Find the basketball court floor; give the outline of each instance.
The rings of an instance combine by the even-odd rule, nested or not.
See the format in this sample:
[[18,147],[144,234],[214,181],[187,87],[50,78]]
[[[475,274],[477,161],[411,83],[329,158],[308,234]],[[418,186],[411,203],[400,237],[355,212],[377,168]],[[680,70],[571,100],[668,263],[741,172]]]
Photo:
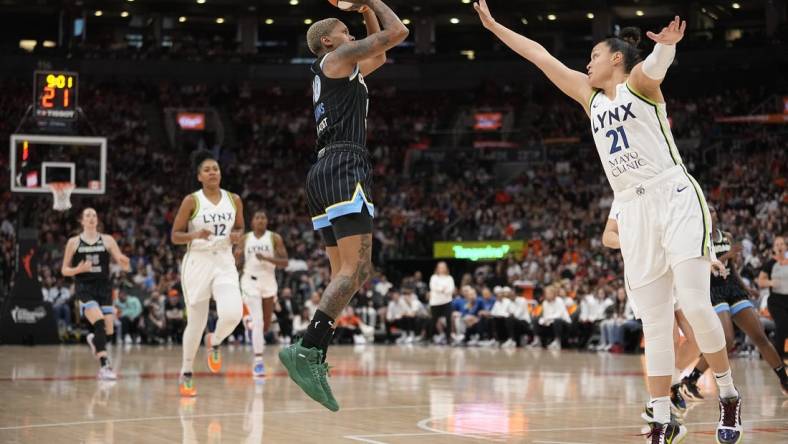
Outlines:
[[[33,347],[4,347],[0,370],[0,443],[147,443],[288,443],[481,443],[498,442],[552,444],[625,443],[642,442],[640,413],[646,396],[641,356],[550,351],[382,346],[333,347],[328,354],[333,368],[330,381],[342,409],[334,414],[308,399],[281,369],[275,355],[279,347],[266,348],[267,378],[263,381],[252,380],[248,349],[225,347],[225,372],[220,375],[208,374],[202,350],[196,367],[198,398],[182,399],[176,391],[181,352],[179,346],[163,347],[117,346],[111,351],[119,378],[114,384],[95,381],[96,367],[87,346]],[[755,359],[734,359],[735,378],[744,398],[745,443],[788,443],[788,398],[782,395],[772,371]],[[691,431],[685,443],[713,443],[718,410],[708,376],[701,381],[709,400],[692,404],[685,420]]]

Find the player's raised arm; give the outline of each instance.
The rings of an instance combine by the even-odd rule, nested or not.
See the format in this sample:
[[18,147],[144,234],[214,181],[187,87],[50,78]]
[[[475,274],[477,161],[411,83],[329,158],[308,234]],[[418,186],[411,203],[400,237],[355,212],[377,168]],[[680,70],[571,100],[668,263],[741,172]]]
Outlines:
[[676,51],[676,44],[683,38],[686,27],[686,21],[681,21],[678,15],[658,34],[649,31],[645,34],[656,43],[652,53],[642,62],[637,64],[632,70],[628,82],[632,88],[649,98],[664,102],[660,88],[668,70],[674,59]]
[[[384,64],[385,64],[387,58],[385,52],[359,62],[359,67],[362,75],[366,77]],[[367,37],[381,31],[381,28],[377,17],[372,9],[365,7],[362,12],[366,28]]]
[[380,0],[348,0],[353,3],[365,5],[369,7],[380,22],[381,30],[370,35],[363,39],[349,42],[342,45],[327,55],[323,68],[325,74],[331,77],[340,77],[350,74],[356,65],[363,61],[383,54],[388,50],[398,45],[406,39],[409,34],[409,30],[389,7]]
[[505,44],[524,58],[536,65],[561,91],[582,105],[588,113],[590,99],[593,91],[588,81],[588,75],[569,68],[553,56],[540,44],[507,28],[496,21],[492,16],[485,0],[481,0],[473,5],[481,20],[484,27],[492,32]]

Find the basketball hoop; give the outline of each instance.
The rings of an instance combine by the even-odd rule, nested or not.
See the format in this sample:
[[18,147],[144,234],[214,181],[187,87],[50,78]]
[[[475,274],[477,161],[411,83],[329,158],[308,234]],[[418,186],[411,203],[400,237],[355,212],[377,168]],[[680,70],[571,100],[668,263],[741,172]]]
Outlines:
[[72,207],[70,199],[71,194],[75,187],[75,184],[68,182],[51,182],[47,184],[53,195],[53,209],[57,211],[66,211]]

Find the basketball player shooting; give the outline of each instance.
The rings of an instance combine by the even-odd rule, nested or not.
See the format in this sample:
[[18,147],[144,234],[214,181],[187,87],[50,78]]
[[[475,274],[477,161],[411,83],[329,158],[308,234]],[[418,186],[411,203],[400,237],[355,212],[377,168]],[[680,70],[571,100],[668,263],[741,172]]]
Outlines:
[[657,44],[644,61],[639,52],[640,31],[635,28],[624,28],[619,37],[611,37],[597,43],[592,49],[586,73],[570,69],[538,43],[503,26],[494,19],[485,0],[479,0],[474,6],[484,27],[521,56],[536,65],[560,90],[579,104],[590,118],[594,141],[608,180],[621,207],[617,217],[626,281],[630,297],[638,307],[642,320],[653,420],[648,438],[651,444],[677,444],[688,434],[686,427],[672,422],[670,414],[670,387],[675,365],[673,337],[674,307],[672,293],[674,285],[679,304],[690,324],[700,349],[713,369],[719,390],[720,415],[716,433],[717,443],[738,443],[742,438],[741,399],[732,379],[723,328],[710,302],[710,272],[714,254],[710,240],[710,214],[700,187],[684,166],[668,125],[665,100],[661,85],[676,54],[676,46],[683,38],[686,25],[678,16],[658,33],[648,32],[647,36]]
[[410,32],[391,9],[380,0],[354,0],[347,2],[364,14],[368,37],[356,41],[344,23],[334,17],[315,22],[307,31],[307,44],[318,60],[311,67],[313,74],[313,101],[317,131],[317,160],[308,173],[306,186],[308,205],[314,228],[322,233],[333,276],[324,292],[318,308],[302,340],[280,350],[279,356],[289,375],[310,397],[332,411],[340,410],[327,381],[326,353],[334,331],[334,322],[355,293],[369,278],[372,272],[371,262],[373,205],[370,199],[372,169],[366,145],[366,120],[368,108],[368,90],[363,79],[385,63],[385,53],[406,39]]

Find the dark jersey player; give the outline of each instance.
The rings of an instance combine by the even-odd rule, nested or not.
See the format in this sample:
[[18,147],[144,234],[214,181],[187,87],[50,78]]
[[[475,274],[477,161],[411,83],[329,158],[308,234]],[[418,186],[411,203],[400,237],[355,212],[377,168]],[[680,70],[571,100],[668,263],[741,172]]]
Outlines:
[[116,376],[109,363],[106,349],[107,335],[113,334],[114,317],[109,268],[110,256],[127,272],[130,268],[129,258],[122,253],[113,237],[97,232],[98,218],[96,211],[92,208],[85,208],[82,212],[80,220],[83,229],[82,233],[69,239],[66,245],[61,272],[64,277],[74,276],[76,296],[80,303],[80,310],[94,329],[87,337],[87,341],[100,364],[98,378],[104,380],[115,380]]
[[[711,302],[719,316],[725,333],[728,350],[733,348],[734,324],[740,328],[755,345],[764,359],[777,375],[783,392],[788,396],[788,376],[780,355],[765,334],[757,312],[750,299],[750,293],[756,293],[744,284],[737,271],[735,261],[741,250],[741,244],[733,244],[731,235],[719,229],[718,217],[715,208],[709,207],[712,220],[712,240],[716,255],[729,271],[725,274],[711,274]],[[691,373],[683,379],[681,389],[685,397],[695,400],[703,399],[696,382],[709,367],[702,355],[699,361]]]
[[337,411],[339,407],[327,382],[326,352],[334,331],[334,322],[357,290],[371,275],[372,220],[375,210],[370,197],[372,170],[366,145],[366,120],[368,108],[368,94],[364,78],[385,63],[385,52],[405,40],[409,31],[391,9],[379,0],[350,0],[364,16],[368,37],[356,41],[344,23],[332,17],[312,24],[307,33],[307,43],[317,59],[313,66],[313,100],[317,130],[317,160],[308,173],[306,188],[309,208],[315,230],[319,230],[324,238],[332,272],[332,278],[302,340],[280,351],[279,356],[290,376],[309,396],[332,411]]

